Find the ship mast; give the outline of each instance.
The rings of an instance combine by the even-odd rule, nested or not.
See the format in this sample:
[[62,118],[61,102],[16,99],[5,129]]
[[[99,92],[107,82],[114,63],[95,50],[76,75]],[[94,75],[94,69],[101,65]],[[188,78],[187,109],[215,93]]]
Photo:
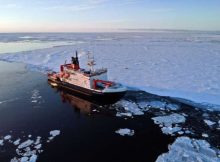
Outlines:
[[94,70],[94,65],[96,65],[94,58],[94,57],[90,51],[89,50],[87,54],[88,58],[87,65],[88,65],[91,72],[95,71]]

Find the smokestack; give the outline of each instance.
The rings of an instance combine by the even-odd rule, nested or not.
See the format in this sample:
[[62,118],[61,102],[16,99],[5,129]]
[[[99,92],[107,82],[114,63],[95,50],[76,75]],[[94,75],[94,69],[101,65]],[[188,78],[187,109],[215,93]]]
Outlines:
[[78,59],[78,52],[76,50],[76,59]]

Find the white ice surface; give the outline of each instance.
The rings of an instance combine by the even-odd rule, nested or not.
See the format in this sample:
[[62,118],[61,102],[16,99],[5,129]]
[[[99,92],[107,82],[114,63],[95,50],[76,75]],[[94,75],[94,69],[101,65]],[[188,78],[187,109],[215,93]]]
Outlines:
[[4,140],[0,140],[0,146],[3,146],[4,144]]
[[11,139],[11,135],[7,135],[3,138],[6,140],[7,140]]
[[19,145],[20,143],[21,138],[20,140],[20,138],[13,142],[14,145]]
[[133,136],[134,134],[134,130],[133,130],[126,128],[120,128],[122,129],[118,129],[118,130],[114,132],[121,135],[122,136],[127,136],[125,135],[129,136]]
[[204,122],[209,126],[211,126],[215,124],[216,123],[210,120],[205,119]]
[[18,149],[21,149],[29,146],[34,143],[34,141],[29,139],[25,141],[18,146]]
[[[173,113],[173,114],[165,116],[161,116],[155,117],[152,118],[155,124],[157,124],[161,126],[162,127],[161,129],[164,134],[170,134],[172,135],[177,132],[180,134],[182,134],[182,128],[179,126],[177,124],[184,123],[186,119],[185,118],[184,116],[176,113]],[[174,125],[175,123],[175,126],[172,125]]]
[[[131,87],[136,87],[155,94],[183,98],[198,102],[216,109],[220,110],[220,81],[220,35],[217,33],[211,32],[213,33],[202,32],[198,33],[194,32],[174,32],[176,33],[169,32],[155,33],[124,33],[120,34],[116,33],[102,34],[104,33],[88,34],[79,34],[74,38],[73,34],[72,37],[78,41],[83,41],[84,43],[77,44],[69,46],[63,46],[26,52],[19,52],[15,54],[0,54],[0,60],[3,60],[27,63],[32,69],[43,70],[51,69],[57,71],[59,70],[59,65],[70,59],[73,54],[74,50],[78,49],[80,53],[80,60],[81,66],[85,68],[86,64],[86,56],[84,51],[90,50],[93,51],[99,67],[107,67],[109,70],[109,79],[111,80],[120,82]],[[65,39],[69,38],[67,33],[62,35],[58,35],[53,39],[61,39],[60,38]]]
[[60,134],[60,130],[52,130],[54,131],[50,131],[50,135],[54,137],[59,135]]
[[220,160],[220,158],[218,158],[217,153],[211,148],[210,147],[209,143],[203,140],[199,140],[191,139],[188,137],[180,137],[175,140],[175,142],[169,147],[169,151],[168,152],[161,155],[157,158],[156,162],[193,162],[191,161],[200,162],[219,162]]
[[120,117],[123,116],[131,117],[133,115],[142,115],[144,114],[142,110],[140,109],[136,103],[130,101],[124,100],[121,100],[115,104],[122,107],[123,107],[123,111],[118,110],[116,116]]
[[48,142],[49,142],[53,140],[56,136],[60,135],[60,130],[52,130],[54,131],[50,131],[50,135],[52,136],[48,137],[47,143]]

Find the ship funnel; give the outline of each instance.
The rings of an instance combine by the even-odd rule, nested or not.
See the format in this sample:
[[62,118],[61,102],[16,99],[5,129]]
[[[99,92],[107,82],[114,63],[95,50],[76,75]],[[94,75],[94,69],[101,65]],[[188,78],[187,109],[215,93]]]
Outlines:
[[79,67],[78,52],[76,50],[76,57],[72,57],[72,63],[74,67],[75,70],[77,70],[81,67]]
[[76,51],[76,59],[78,59],[78,51]]

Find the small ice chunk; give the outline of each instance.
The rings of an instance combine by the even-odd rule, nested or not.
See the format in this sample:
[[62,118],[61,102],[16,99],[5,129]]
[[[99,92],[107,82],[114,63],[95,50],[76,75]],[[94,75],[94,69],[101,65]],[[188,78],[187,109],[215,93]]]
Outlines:
[[48,141],[48,143],[52,140],[57,136],[60,134],[60,130],[52,130],[54,131],[50,131],[50,135],[52,136],[48,137],[47,143]]
[[33,154],[30,158],[29,162],[36,162],[37,158],[37,155]]
[[4,144],[4,140],[0,140],[0,146],[3,146]]
[[9,161],[12,162],[19,162],[20,159],[17,159],[15,156],[14,158]]
[[208,134],[204,133],[202,133],[202,137],[208,138],[209,137]]
[[[181,129],[183,129],[181,127],[163,127],[163,128],[161,128],[162,131],[164,134],[171,134],[172,135],[173,133],[176,133],[177,131],[178,133],[181,132]],[[179,132],[178,132],[179,131]]]
[[128,117],[132,117],[132,114],[128,112],[127,113],[117,112],[116,116],[119,117],[123,117],[124,116]]
[[40,143],[41,138],[42,137],[38,136],[34,144],[37,145]]
[[185,133],[188,134],[192,134],[192,132],[188,130],[186,130]]
[[121,136],[125,136],[125,135],[129,136],[133,136],[134,134],[134,130],[129,129],[127,128],[122,128],[124,129],[120,129],[114,132],[120,134]]
[[179,132],[177,133],[181,135],[185,133],[183,131],[179,131]]
[[34,141],[29,139],[25,141],[18,146],[18,149],[21,149],[29,146],[34,143]]
[[52,130],[54,131],[50,131],[50,135],[54,137],[60,134],[60,130]]
[[31,138],[32,136],[33,135],[29,134],[28,137]]
[[41,148],[42,146],[42,144],[39,144],[34,147],[34,148],[38,149],[37,150]]
[[20,140],[20,138],[13,142],[14,145],[19,145],[20,143],[21,138]]
[[170,110],[176,110],[180,109],[180,106],[176,104],[172,104],[170,103],[166,105],[166,108]]
[[205,119],[204,122],[209,126],[211,126],[215,124],[215,122]]
[[11,139],[11,135],[7,135],[3,138],[6,140],[7,140]]
[[22,157],[20,160],[20,162],[28,162],[29,158],[27,157]]

